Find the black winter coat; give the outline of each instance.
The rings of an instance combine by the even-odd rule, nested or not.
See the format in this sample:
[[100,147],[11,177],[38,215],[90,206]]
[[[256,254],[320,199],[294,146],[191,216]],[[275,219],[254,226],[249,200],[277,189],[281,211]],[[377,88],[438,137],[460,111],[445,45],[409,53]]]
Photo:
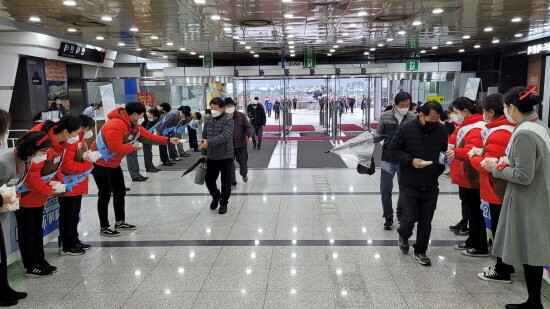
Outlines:
[[250,120],[250,124],[253,126],[258,127],[267,125],[266,124],[266,115],[264,107],[260,104],[256,104],[256,109],[254,109],[252,104],[249,104],[247,108],[247,115]]

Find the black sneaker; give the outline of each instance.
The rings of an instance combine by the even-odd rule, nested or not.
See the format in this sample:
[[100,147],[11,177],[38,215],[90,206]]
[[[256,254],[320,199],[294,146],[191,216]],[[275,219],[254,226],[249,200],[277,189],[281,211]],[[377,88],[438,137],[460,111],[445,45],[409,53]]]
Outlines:
[[51,277],[53,274],[54,273],[42,267],[38,266],[32,269],[28,269],[25,274],[26,277],[35,278],[42,278]]
[[219,214],[223,214],[227,213],[227,206],[229,205],[225,204],[220,204],[219,210]]
[[461,253],[466,256],[475,257],[488,257],[490,256],[488,252],[486,253],[481,253],[477,250],[473,248],[469,248],[471,249],[463,250],[462,249]]
[[408,239],[407,239],[400,237],[399,238],[398,243],[399,247],[403,254],[408,254],[409,252],[409,246]]
[[63,249],[59,251],[60,255],[65,256],[76,256],[85,254],[86,252],[83,248],[76,246],[70,249]]
[[235,191],[237,188],[237,186],[232,185],[231,187],[231,191]]
[[213,199],[213,200],[210,205],[210,209],[213,210],[214,210],[218,207],[219,201],[219,199]]
[[527,303],[528,302],[521,304],[508,304],[504,307],[507,309],[544,309],[543,305],[541,304],[535,304]]
[[261,146],[259,146],[258,145],[257,150],[261,150]]
[[493,269],[489,270],[491,271],[486,272],[478,273],[478,277],[483,280],[488,281],[503,283],[511,283],[511,280],[509,276],[507,277],[501,274],[500,274]]
[[468,247],[466,243],[460,243],[462,244],[454,245],[454,249],[457,250],[468,250],[472,248]]
[[87,250],[91,249],[92,246],[88,244],[83,243],[79,241],[80,242],[77,242],[76,246],[81,248],[85,250]]
[[54,266],[50,265],[48,261],[44,260],[42,263],[41,267],[52,272],[52,273],[56,273],[58,270],[58,268]]
[[248,177],[247,176],[243,176],[242,178],[243,182],[247,183],[248,181]]
[[253,149],[255,150],[256,149],[256,145],[253,145]]
[[453,231],[460,230],[463,226],[462,222],[457,223],[456,225],[450,226],[449,227],[450,230]]
[[[491,271],[496,271],[496,267],[485,267],[482,269],[484,273],[487,273]],[[516,276],[515,270],[513,270],[510,274],[511,278],[512,277]]]
[[431,265],[431,261],[430,258],[427,257],[426,254],[419,254],[415,253],[414,256],[415,259],[418,260],[419,263],[424,266],[429,266]]
[[457,235],[462,236],[469,236],[469,229],[467,228],[462,228],[461,230],[460,228],[460,232],[459,230]]
[[112,237],[117,237],[121,235],[120,232],[119,232],[108,227],[109,228],[101,228],[100,234],[101,236]]
[[384,226],[384,230],[392,230],[393,226],[393,219],[391,218],[386,218],[385,221]]
[[128,224],[127,222],[123,222],[119,224],[115,223],[115,229],[120,230],[135,230],[138,228],[134,225]]

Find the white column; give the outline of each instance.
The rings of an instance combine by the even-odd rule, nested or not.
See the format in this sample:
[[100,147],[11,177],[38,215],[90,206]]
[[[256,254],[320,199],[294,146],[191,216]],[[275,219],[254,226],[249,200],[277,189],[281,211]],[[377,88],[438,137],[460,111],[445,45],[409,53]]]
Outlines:
[[8,53],[4,53],[0,52],[0,72],[3,72],[0,75],[0,109],[5,109],[3,110],[9,111],[17,70],[19,59],[19,55],[15,54]]

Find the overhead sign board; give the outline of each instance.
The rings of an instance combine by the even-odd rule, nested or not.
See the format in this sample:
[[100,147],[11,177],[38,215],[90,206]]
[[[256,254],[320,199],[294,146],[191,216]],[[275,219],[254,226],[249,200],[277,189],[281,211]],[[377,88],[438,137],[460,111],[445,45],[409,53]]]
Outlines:
[[407,49],[418,49],[420,47],[418,39],[411,39],[407,40]]
[[406,61],[406,71],[418,71],[419,67],[419,61],[417,60]]
[[101,52],[95,49],[91,48],[80,47],[80,46],[73,44],[62,42],[60,47],[58,51],[58,56],[63,57],[86,61],[101,63],[104,63],[106,52]]
[[315,68],[316,66],[316,56],[315,51],[311,46],[310,48],[309,46],[304,48],[304,68]]
[[550,50],[550,43],[546,43],[542,44],[539,44],[528,46],[527,53],[528,55],[537,54],[544,52],[549,52]]
[[445,102],[445,96],[428,96],[426,99],[426,101],[434,101],[442,104],[443,103]]

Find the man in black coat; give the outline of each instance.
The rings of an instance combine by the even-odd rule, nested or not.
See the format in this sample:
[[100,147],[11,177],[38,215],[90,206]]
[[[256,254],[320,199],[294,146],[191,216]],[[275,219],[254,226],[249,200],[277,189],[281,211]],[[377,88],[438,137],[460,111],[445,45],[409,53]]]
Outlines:
[[418,223],[416,242],[414,246],[414,257],[422,265],[428,266],[432,264],[426,254],[431,232],[431,224],[436,207],[439,191],[438,179],[445,169],[443,153],[447,150],[447,130],[439,121],[443,110],[440,104],[436,102],[427,102],[418,109],[419,115],[417,119],[400,127],[390,144],[389,149],[400,163],[400,173],[398,177],[399,183],[400,198],[403,202],[403,214],[401,218],[401,224],[398,229],[399,237],[399,247],[404,254],[408,254],[409,248],[408,240],[412,235],[415,223]]
[[[263,128],[266,124],[266,115],[264,107],[258,102],[258,97],[251,101],[247,108],[247,115],[250,120],[251,125],[253,130],[252,141],[254,150],[255,149],[261,150],[262,137],[263,133]],[[256,136],[259,139],[256,142]]]

